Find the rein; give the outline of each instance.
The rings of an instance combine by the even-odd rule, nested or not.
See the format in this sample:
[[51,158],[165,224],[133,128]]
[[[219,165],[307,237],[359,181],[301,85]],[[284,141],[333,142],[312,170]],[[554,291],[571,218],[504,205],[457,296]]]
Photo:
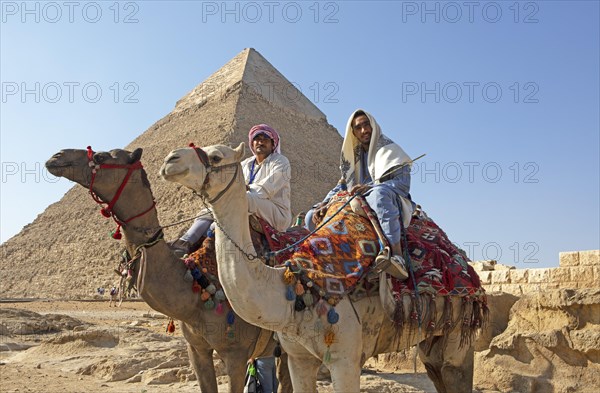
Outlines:
[[[111,235],[111,237],[117,240],[122,238],[120,228],[131,221],[146,214],[156,207],[156,203],[154,199],[152,204],[149,208],[138,214],[125,220],[118,218],[114,212],[113,209],[121,195],[131,176],[133,171],[143,169],[142,163],[138,161],[132,164],[97,164],[94,160],[94,152],[90,146],[87,146],[87,152],[88,164],[91,169],[91,179],[89,188],[89,192],[95,202],[101,205],[107,204],[107,206],[101,208],[100,213],[107,218],[112,217],[117,224],[117,228]],[[96,175],[99,169],[128,169],[127,173],[112,199],[108,202],[103,201],[93,190]]]

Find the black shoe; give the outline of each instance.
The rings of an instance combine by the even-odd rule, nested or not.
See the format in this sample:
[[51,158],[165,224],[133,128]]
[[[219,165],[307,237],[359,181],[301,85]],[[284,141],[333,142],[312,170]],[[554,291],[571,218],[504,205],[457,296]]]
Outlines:
[[191,252],[192,246],[190,243],[184,240],[180,239],[177,240],[169,244],[169,246],[174,253],[177,257],[182,258]]

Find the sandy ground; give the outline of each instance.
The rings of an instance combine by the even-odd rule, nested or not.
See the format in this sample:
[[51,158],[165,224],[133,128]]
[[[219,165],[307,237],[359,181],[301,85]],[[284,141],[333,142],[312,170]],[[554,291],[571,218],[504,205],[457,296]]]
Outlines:
[[[36,301],[0,302],[0,371],[0,392],[103,392],[108,393],[199,392],[199,388],[189,367],[183,338],[178,328],[172,336],[165,333],[167,319],[154,311],[142,301],[125,301],[120,308],[108,307],[108,301]],[[366,366],[361,377],[361,392],[389,392],[412,393],[435,392],[433,385],[424,373],[413,373],[409,370],[390,372]],[[158,377],[148,378],[152,373],[147,370],[140,371],[135,377],[122,378],[122,373],[144,362],[150,364]],[[330,381],[324,380],[318,382],[318,392],[333,392]],[[219,392],[228,392],[228,376],[220,376],[219,381]],[[52,324],[67,328],[56,332],[46,332]],[[73,324],[85,324],[74,328]],[[40,314],[36,316],[28,311]]]

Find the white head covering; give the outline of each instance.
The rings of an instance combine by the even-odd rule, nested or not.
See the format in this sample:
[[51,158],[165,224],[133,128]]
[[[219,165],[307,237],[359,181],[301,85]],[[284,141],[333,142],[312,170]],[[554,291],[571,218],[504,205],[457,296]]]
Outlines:
[[353,135],[352,123],[356,113],[359,111],[365,113],[369,120],[372,128],[372,133],[367,158],[368,167],[369,173],[374,182],[378,183],[381,177],[387,172],[401,164],[411,160],[401,147],[383,134],[378,124],[372,115],[361,109],[357,109],[351,115],[347,123],[345,136],[342,147],[340,168],[342,175],[346,180],[349,187],[359,182],[361,178],[360,157],[361,145],[357,138]]

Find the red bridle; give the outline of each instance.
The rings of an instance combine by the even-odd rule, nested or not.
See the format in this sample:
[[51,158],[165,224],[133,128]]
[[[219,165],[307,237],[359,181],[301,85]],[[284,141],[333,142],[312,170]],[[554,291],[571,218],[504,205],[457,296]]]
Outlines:
[[[117,224],[117,229],[110,235],[115,239],[121,239],[122,236],[120,230],[121,226],[126,224],[135,219],[144,215],[153,209],[156,203],[154,200],[151,206],[141,213],[125,220],[119,219],[113,211],[114,207],[122,193],[133,171],[143,168],[142,163],[138,161],[132,164],[118,165],[120,164],[96,164],[93,159],[94,153],[91,146],[87,146],[87,152],[88,164],[91,169],[91,179],[89,188],[89,192],[95,202],[101,205],[107,204],[107,206],[102,208],[99,212],[106,218],[112,217]],[[110,202],[103,201],[93,190],[94,183],[96,174],[99,169],[126,169],[128,170],[121,184]]]

